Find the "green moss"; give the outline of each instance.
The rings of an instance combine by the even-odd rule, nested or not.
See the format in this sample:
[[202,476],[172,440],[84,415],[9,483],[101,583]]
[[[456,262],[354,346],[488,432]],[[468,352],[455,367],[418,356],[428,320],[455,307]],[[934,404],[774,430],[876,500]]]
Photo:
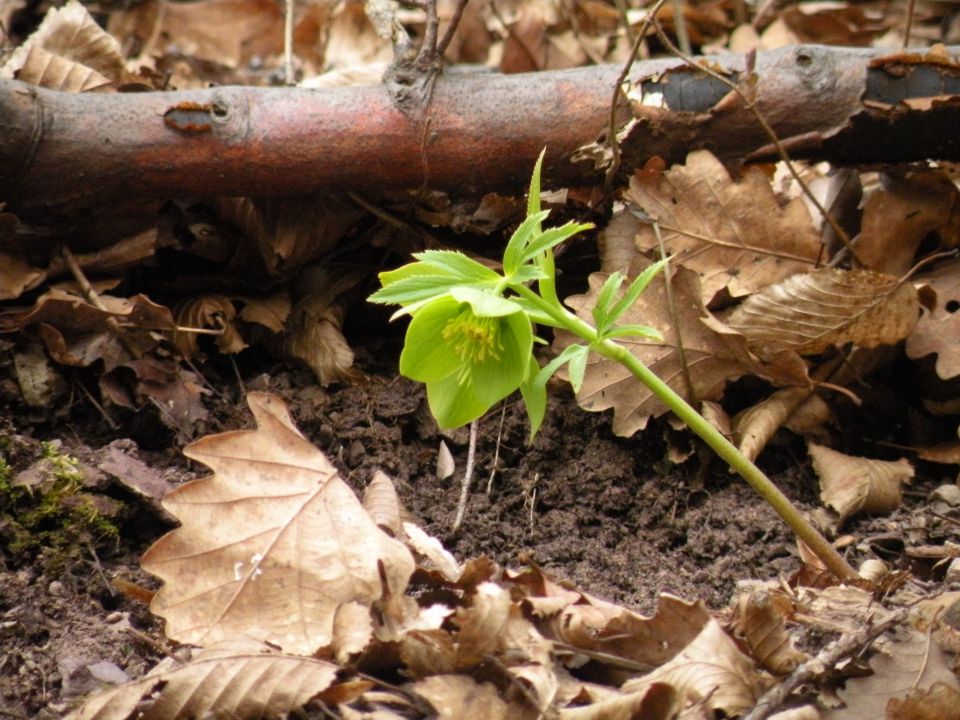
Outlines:
[[111,519],[119,510],[119,503],[108,498],[83,492],[84,474],[79,461],[48,443],[43,443],[39,469],[45,477],[43,481],[29,487],[14,484],[9,466],[4,461],[0,466],[0,538],[5,539],[10,553],[17,560],[31,559],[39,555],[47,573],[63,573],[80,560],[89,558],[90,549],[117,542],[119,538],[119,529]]

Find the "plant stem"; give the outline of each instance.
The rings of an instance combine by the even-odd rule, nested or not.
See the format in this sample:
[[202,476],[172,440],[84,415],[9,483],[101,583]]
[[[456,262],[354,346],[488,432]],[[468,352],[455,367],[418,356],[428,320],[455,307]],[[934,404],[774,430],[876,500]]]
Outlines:
[[858,574],[843,557],[759,468],[744,455],[688,403],[642,363],[625,347],[611,340],[599,340],[595,328],[566,310],[545,300],[525,286],[513,286],[519,294],[555,320],[558,327],[568,330],[589,343],[591,348],[602,355],[621,364],[630,371],[700,437],[768,503],[781,518],[838,579],[847,581],[857,578]]

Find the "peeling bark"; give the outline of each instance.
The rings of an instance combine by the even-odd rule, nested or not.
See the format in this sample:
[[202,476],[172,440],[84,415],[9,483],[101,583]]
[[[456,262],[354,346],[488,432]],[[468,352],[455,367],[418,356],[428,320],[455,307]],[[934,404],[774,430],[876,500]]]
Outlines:
[[[112,94],[67,94],[0,79],[0,197],[15,211],[64,209],[130,197],[303,194],[331,190],[367,191],[424,187],[468,193],[521,189],[542,146],[549,147],[545,175],[550,182],[584,184],[598,181],[602,173],[589,162],[571,162],[577,150],[604,136],[618,67],[597,67],[523,75],[448,73],[437,81],[431,104],[421,117],[412,119],[397,110],[382,86],[322,90],[224,87],[198,91]],[[960,67],[943,53],[885,55],[875,50],[804,45],[757,53],[755,103],[795,157],[869,163],[960,158],[959,134]],[[770,142],[743,101],[717,81],[672,59],[636,63],[633,72],[633,97],[644,96],[631,104],[635,119],[623,141],[624,174],[656,154],[674,163],[696,148],[708,148],[727,163],[776,157]],[[745,77],[746,57],[730,55],[702,59],[736,79]]]

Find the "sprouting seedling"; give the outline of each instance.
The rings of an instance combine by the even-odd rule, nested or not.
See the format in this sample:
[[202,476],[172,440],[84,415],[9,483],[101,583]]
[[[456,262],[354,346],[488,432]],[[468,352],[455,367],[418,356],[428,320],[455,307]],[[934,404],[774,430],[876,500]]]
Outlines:
[[[400,373],[425,384],[431,411],[442,428],[460,427],[482,416],[498,402],[519,389],[530,420],[532,440],[546,413],[546,382],[566,364],[571,385],[578,391],[583,380],[590,351],[621,363],[698,435],[772,506],[798,537],[842,580],[858,577],[855,571],[778,489],[763,472],[617,340],[624,337],[639,337],[663,341],[659,331],[643,325],[622,325],[617,323],[668,261],[657,262],[629,282],[621,273],[613,273],[601,288],[590,324],[564,308],[556,294],[553,248],[593,225],[568,222],[560,227],[544,229],[542,224],[550,212],[542,210],[539,196],[543,152],[533,170],[526,217],[506,244],[501,274],[456,251],[427,251],[413,255],[417,261],[379,275],[383,287],[369,298],[371,302],[401,305],[393,317],[411,315],[400,360]],[[535,324],[560,328],[580,338],[542,368],[533,354]]]

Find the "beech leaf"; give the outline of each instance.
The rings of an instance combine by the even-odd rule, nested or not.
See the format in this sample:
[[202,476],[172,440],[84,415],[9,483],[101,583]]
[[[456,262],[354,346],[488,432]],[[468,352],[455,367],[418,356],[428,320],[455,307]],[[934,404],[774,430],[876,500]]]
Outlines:
[[919,301],[916,288],[892,276],[866,271],[847,271],[830,268],[822,268],[812,272],[795,275],[780,283],[766,288],[750,297],[725,317],[724,323],[746,336],[751,347],[763,355],[790,350],[802,355],[819,354],[831,346],[849,342],[867,348],[896,343],[910,335],[915,325],[919,311]]
[[87,699],[83,705],[68,716],[69,720],[125,720],[129,717],[170,718],[229,717],[233,718],[283,716],[298,709],[333,683],[339,670],[336,665],[306,657],[211,648],[200,654],[189,663],[151,674],[138,680],[106,690]]

